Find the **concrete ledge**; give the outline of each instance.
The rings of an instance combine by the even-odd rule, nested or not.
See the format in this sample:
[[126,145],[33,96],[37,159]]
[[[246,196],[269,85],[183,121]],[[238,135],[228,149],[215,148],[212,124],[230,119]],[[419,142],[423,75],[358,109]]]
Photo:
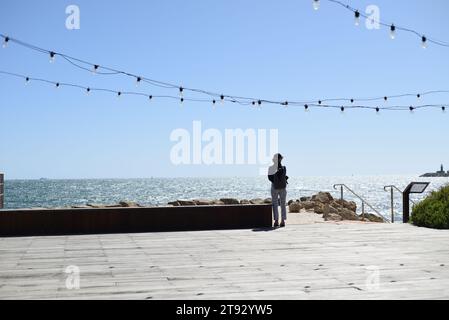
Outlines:
[[102,208],[70,209],[4,210],[0,211],[0,236],[26,236],[49,235],[94,234],[176,231],[234,229],[261,228],[271,227],[272,219],[272,212],[271,205],[225,205],[223,206],[201,206],[167,207],[123,208]]

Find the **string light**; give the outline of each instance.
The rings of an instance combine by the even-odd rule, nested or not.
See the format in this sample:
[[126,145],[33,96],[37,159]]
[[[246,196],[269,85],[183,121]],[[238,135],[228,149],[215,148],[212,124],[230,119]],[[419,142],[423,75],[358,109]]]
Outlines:
[[91,90],[89,87],[86,89],[86,94],[88,94],[88,96]]
[[393,41],[396,37],[396,28],[394,24],[392,24],[390,28],[390,37]]
[[319,10],[320,6],[320,1],[318,0],[313,0],[313,6],[314,10]]
[[343,113],[345,110],[346,109],[342,106],[343,107],[340,107],[341,112]]
[[182,106],[184,102],[184,98],[182,97],[181,96],[180,101],[181,106]]
[[422,36],[422,48],[425,49],[427,48],[427,38],[426,36]]
[[50,63],[53,63],[55,59],[55,55],[57,55],[53,52],[50,52]]
[[8,45],[10,38],[6,36],[5,35],[4,40],[2,46],[4,48],[6,48]]
[[358,10],[357,9],[354,13],[355,19],[355,26],[359,26],[360,24],[360,14]]
[[306,103],[304,106],[305,111],[308,111],[309,107]]
[[[140,76],[134,75],[128,72],[118,70],[107,67],[101,67],[106,72],[101,72],[102,75],[114,75],[119,74],[132,77],[135,79],[140,78],[142,82],[155,86],[167,89],[177,88],[179,90],[182,88],[182,91],[188,90],[195,93],[215,97],[219,96],[222,104],[224,103],[225,98],[225,94],[218,95],[218,94],[201,89],[190,88],[181,87],[176,85],[155,80]],[[89,62],[60,53],[55,53],[26,43],[0,34],[0,37],[4,37],[5,42],[7,38],[9,42],[13,42],[39,52],[42,53],[46,53],[54,56],[59,55],[73,66],[96,73],[100,69],[100,64],[93,64]],[[336,101],[348,101],[348,98],[335,98],[331,99],[327,99],[316,101],[312,100],[304,101],[292,101],[291,105],[304,105],[304,103],[313,104],[318,103],[320,106],[323,102]],[[252,101],[255,101],[254,98],[240,97],[235,97],[231,95],[226,95],[229,99],[230,102],[246,105]],[[387,96],[383,97],[385,102],[390,98],[401,98],[406,96],[410,96],[413,94],[403,94],[388,97]],[[285,106],[285,103],[281,101],[276,101],[264,99],[267,104],[276,104]],[[383,98],[370,98],[365,99],[361,98],[353,99],[359,101],[370,101],[381,100]],[[437,93],[449,93],[449,90],[441,90],[426,93],[426,94]],[[84,67],[83,65],[87,65],[89,67]],[[335,2],[332,0],[326,0],[329,1]]]
[[382,26],[390,28],[390,35],[393,40],[396,36],[396,31],[398,30],[410,33],[415,35],[421,38],[422,44],[425,49],[427,47],[427,43],[431,43],[443,47],[449,47],[449,43],[434,39],[431,39],[422,35],[422,34],[415,30],[408,28],[399,26],[392,24],[386,23],[380,20],[376,20],[375,18],[371,17],[359,12],[359,11],[347,4],[342,1],[338,0],[325,0],[338,5],[354,13],[356,27],[360,24],[360,17],[365,17],[363,18],[369,19],[373,22],[377,23]]
[[140,78],[142,77],[136,77],[136,87],[140,84],[142,79]]
[[[381,110],[394,111],[401,111],[408,110],[413,111],[417,109],[427,108],[425,109],[437,108],[443,111],[446,109],[443,104],[423,105],[413,107],[413,106],[408,107],[400,106],[373,107],[368,105],[353,105],[345,107],[346,106],[338,105],[323,104],[321,99],[320,104],[314,103],[306,103],[307,107],[304,104],[305,109],[310,109],[310,107],[333,108],[338,108],[343,112],[347,107],[352,109],[374,109],[377,113]],[[100,91],[114,93],[118,98],[125,92],[108,89],[87,87],[71,83],[61,83],[39,78],[34,78],[14,73],[12,73],[0,70],[0,74],[17,77],[25,80],[25,82],[33,81],[52,84],[57,88],[62,86],[78,88],[83,90],[88,93],[94,91]],[[134,92],[126,92],[127,95],[135,95],[144,96],[151,101],[155,96],[139,92]],[[212,100],[206,99],[190,99],[180,98],[181,103],[185,101],[200,102],[209,102]],[[290,105],[299,106],[298,102],[290,102],[286,101],[279,104],[286,107]],[[174,96],[166,95],[162,95],[155,97],[159,98],[174,99],[179,99]],[[258,101],[253,100],[253,105],[257,104],[259,106],[262,104],[263,100],[256,100]],[[239,100],[230,99],[230,103],[236,103],[244,105],[248,105],[237,101]],[[436,93],[441,91],[435,91],[419,94],[421,96],[425,94]],[[215,106],[217,100],[213,99],[212,102]],[[221,96],[224,100],[224,95],[223,95]],[[405,97],[409,95],[401,95]]]
[[182,99],[183,96],[183,93],[184,89],[181,85],[181,87],[179,87],[179,95]]

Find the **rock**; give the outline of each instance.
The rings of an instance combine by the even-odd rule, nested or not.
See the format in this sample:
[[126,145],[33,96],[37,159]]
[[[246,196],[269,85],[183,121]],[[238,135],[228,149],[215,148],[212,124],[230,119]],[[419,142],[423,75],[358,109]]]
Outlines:
[[342,221],[342,217],[340,215],[332,213],[328,213],[323,216],[325,221]]
[[325,203],[329,203],[333,201],[334,200],[330,193],[326,192],[319,192],[319,193],[313,196],[312,197],[311,201]]
[[192,201],[196,204],[194,205],[203,206],[209,206],[214,204],[214,201],[213,200],[201,199],[195,199]]
[[196,205],[195,201],[191,200],[177,200],[177,202],[178,202],[180,206],[194,206]]
[[324,214],[325,212],[325,204],[324,204],[320,202],[315,202],[315,205],[313,209],[315,213],[320,214]]
[[119,204],[121,207],[141,207],[141,205],[135,202],[127,201],[120,201]]
[[[294,204],[295,200],[289,200],[287,204],[289,207],[293,202]],[[296,202],[297,202],[298,201],[296,201]]]
[[226,205],[234,205],[239,204],[239,200],[232,198],[223,198],[219,200],[221,201]]
[[310,197],[301,197],[300,200],[302,202],[311,201],[312,198]]
[[302,205],[304,209],[309,210],[313,210],[315,206],[315,203],[311,201],[304,201],[306,202],[302,202]]
[[335,204],[341,207],[351,210],[351,211],[356,212],[357,210],[357,206],[355,202],[353,201],[349,201],[338,199],[333,201],[334,206]]
[[92,208],[105,208],[105,205],[101,204],[97,204],[87,203],[86,206]]
[[340,208],[338,211],[338,215],[340,215],[343,220],[347,220],[354,221],[359,220],[359,219],[358,215],[354,212],[348,209],[344,208]]
[[168,202],[168,205],[176,206],[180,206],[180,203],[177,201],[171,201],[173,202]]
[[258,198],[256,199],[251,199],[250,202],[252,204],[264,204],[264,200],[262,199]]
[[241,201],[240,199],[240,204],[246,205],[250,204],[250,201],[246,199],[242,199]]
[[378,223],[384,223],[384,220],[380,217],[374,214],[369,213],[365,213],[365,215],[360,215],[359,218],[362,221],[366,221]]
[[262,202],[265,204],[272,204],[272,199],[271,198],[267,198]]
[[292,213],[300,213],[301,209],[303,208],[301,203],[297,201],[296,202],[292,202],[289,206],[289,212]]
[[213,205],[225,205],[225,203],[223,201],[219,200],[213,200]]
[[83,209],[90,208],[89,206],[85,205],[73,205],[69,208],[79,209]]

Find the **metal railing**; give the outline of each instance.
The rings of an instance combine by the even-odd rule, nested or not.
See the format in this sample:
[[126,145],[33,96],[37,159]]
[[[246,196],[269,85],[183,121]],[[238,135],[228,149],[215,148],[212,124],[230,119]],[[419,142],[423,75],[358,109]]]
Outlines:
[[2,173],[0,173],[0,209],[3,209],[4,207],[4,174]]
[[383,219],[384,222],[390,222],[376,209],[366,201],[366,200],[356,193],[354,191],[344,184],[336,184],[332,187],[336,190],[337,190],[339,186],[341,195],[340,196],[341,200],[344,200],[344,188],[348,191],[354,196],[360,200],[362,204],[362,216],[364,219],[365,215],[365,205],[375,212],[376,215]]
[[[401,196],[403,195],[403,191],[398,188],[397,186],[393,185],[387,185],[389,186],[384,186],[384,191],[388,192],[389,191],[390,191],[390,195],[391,201],[390,205],[391,207],[391,222],[394,223],[394,192],[395,190],[401,194]],[[410,198],[410,203],[411,201],[414,207],[416,204],[416,202],[411,199]],[[391,190],[388,190],[389,189]]]

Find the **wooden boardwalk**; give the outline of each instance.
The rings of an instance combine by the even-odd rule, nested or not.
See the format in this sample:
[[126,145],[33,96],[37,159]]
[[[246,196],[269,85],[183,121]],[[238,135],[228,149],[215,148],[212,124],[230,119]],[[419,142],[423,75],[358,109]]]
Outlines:
[[[449,232],[419,228],[407,225],[321,223],[306,225],[296,225],[274,231],[246,230],[100,235],[16,238],[0,238],[0,299],[240,299],[449,299]],[[66,289],[66,268],[72,264],[80,268],[80,289]]]

